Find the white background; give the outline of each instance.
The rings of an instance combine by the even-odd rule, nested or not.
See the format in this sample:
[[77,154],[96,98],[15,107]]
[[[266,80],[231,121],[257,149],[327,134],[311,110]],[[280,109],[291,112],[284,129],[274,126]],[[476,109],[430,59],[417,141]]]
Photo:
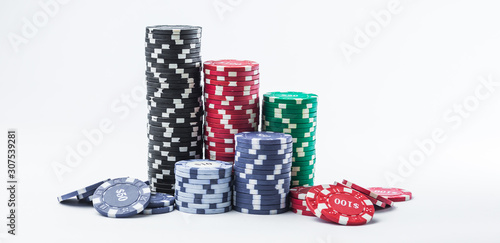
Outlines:
[[[126,241],[225,242],[478,242],[500,241],[498,234],[500,169],[500,74],[498,69],[500,62],[499,4],[495,1],[401,1],[389,20],[381,26],[372,13],[388,12],[388,1],[373,0],[353,1],[256,1],[219,0],[179,1],[70,1],[59,6],[44,23],[40,23],[47,14],[38,1],[3,0],[0,5],[0,99],[2,139],[0,157],[6,159],[6,129],[17,128],[19,132],[19,192],[18,237],[6,236],[5,218],[1,220],[1,242],[28,242],[44,240],[52,242]],[[412,191],[415,197],[413,201],[397,203],[393,208],[376,212],[373,222],[359,227],[346,227],[291,213],[274,216],[253,216],[234,212],[213,216],[185,214],[178,212],[163,215],[117,219],[102,217],[90,206],[58,204],[56,196],[106,178],[128,176],[147,179],[146,103],[144,97],[144,26],[156,24],[190,24],[203,26],[202,60],[229,58],[256,60],[261,66],[261,94],[270,91],[302,91],[319,94],[319,105],[316,184],[327,183],[345,178],[365,186],[398,186]],[[82,132],[96,130],[102,120],[111,120],[113,130],[105,134],[80,161],[67,161],[68,151],[87,141]],[[422,159],[413,156],[413,165],[398,173],[410,156],[424,155],[415,141],[429,141],[434,131],[442,131],[444,138]],[[37,16],[37,33],[23,36],[24,19],[32,23]],[[494,83],[486,97],[476,95],[476,90],[487,91],[480,82],[481,77]],[[371,31],[368,42],[354,44],[360,31],[366,34],[367,25]],[[6,214],[6,190],[1,190],[0,216]],[[52,165],[66,165],[71,170],[58,177]],[[356,48],[349,61],[341,46]],[[467,107],[461,116],[452,109],[463,105],[465,101]],[[22,44],[10,43],[13,36],[26,39]],[[401,176],[394,184],[386,178],[388,174]],[[121,98],[132,95],[138,97],[127,104]],[[6,180],[4,161],[1,174],[2,182]]]

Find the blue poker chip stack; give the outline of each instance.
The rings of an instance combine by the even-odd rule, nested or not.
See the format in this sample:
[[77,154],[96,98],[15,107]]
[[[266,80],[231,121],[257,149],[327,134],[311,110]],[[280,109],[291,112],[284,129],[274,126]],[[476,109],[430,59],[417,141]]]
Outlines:
[[235,210],[242,213],[266,215],[277,214],[286,212],[289,208],[289,203],[288,196],[291,179],[292,151],[293,145],[292,136],[287,134],[270,132],[243,132],[235,135],[236,145],[235,149],[236,153],[234,167],[235,178],[234,181],[233,204]]
[[174,25],[146,26],[145,46],[146,64],[146,79],[148,110],[148,123],[147,127],[149,142],[148,159],[150,187],[153,192],[167,193],[173,195],[175,182],[174,167],[175,162],[188,159],[202,158],[203,143],[201,135],[203,119],[201,76],[201,36],[202,28],[198,26]]
[[231,188],[232,184],[232,164],[227,162],[212,160],[196,159],[180,161],[175,164],[175,189],[176,209],[182,212],[196,214],[215,214],[229,212],[232,208],[231,202],[232,196]]

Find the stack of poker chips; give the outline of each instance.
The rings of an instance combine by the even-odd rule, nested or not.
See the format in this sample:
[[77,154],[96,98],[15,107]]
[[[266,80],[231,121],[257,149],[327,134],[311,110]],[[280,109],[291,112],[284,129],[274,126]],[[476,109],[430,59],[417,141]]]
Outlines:
[[175,174],[176,182],[175,186],[176,208],[182,212],[197,214],[213,214],[229,212],[232,208],[231,202],[232,168],[232,164],[228,162],[209,160],[195,159],[193,160],[180,161],[175,164]]
[[292,181],[291,186],[305,186],[314,184],[314,179],[316,155],[315,151],[317,111],[317,95],[298,92],[271,92],[264,94],[262,109],[263,111],[262,119],[263,118],[262,130],[267,131],[279,132],[289,134],[293,137],[293,150]]
[[266,215],[282,213],[288,211],[289,206],[288,193],[290,189],[290,183],[292,147],[292,137],[288,134],[269,132],[246,132],[235,135],[236,145],[236,153],[234,167],[235,178],[234,185],[233,204],[236,211],[249,214],[257,214]]
[[189,159],[201,158],[203,150],[202,134],[203,112],[202,106],[201,69],[200,43],[201,39],[201,27],[193,26],[175,26],[166,25],[162,26],[152,26],[146,27],[146,42],[145,46],[147,69],[146,67],[147,99],[149,111],[148,118],[148,125],[149,151],[148,158],[150,187],[152,191],[173,194],[175,181],[174,174],[174,165],[177,161]]
[[252,61],[226,60],[221,60],[217,61],[210,61],[204,62],[204,79],[205,115],[205,158],[215,160],[233,162],[235,153],[234,148],[234,135],[241,132],[252,131],[257,131],[259,123],[259,64]]

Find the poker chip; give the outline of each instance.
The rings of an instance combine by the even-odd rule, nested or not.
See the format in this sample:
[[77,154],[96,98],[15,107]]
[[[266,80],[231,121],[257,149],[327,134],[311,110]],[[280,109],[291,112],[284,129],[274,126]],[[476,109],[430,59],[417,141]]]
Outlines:
[[342,182],[342,184],[359,192],[367,196],[368,197],[375,199],[384,203],[387,205],[392,206],[394,205],[394,202],[387,198],[377,194],[363,187],[353,183],[344,179]]
[[216,92],[242,92],[254,90],[259,89],[259,84],[257,84],[249,86],[240,86],[232,87],[222,86],[209,84],[205,83],[204,88],[205,90],[209,90],[215,93]]
[[129,217],[139,213],[147,207],[150,201],[151,191],[148,185],[137,179],[128,177],[126,178],[119,178],[107,181],[101,184],[95,191],[92,198],[93,206],[101,215],[116,218]]
[[259,80],[260,76],[259,74],[246,76],[228,77],[230,76],[213,75],[205,74],[204,76],[206,81],[207,79],[211,80],[222,81],[234,81],[243,82],[250,81]]
[[238,60],[226,59],[228,60],[206,61],[204,64],[204,68],[207,70],[219,71],[224,72],[236,71],[239,72],[257,70],[259,69],[259,65],[257,62],[246,60]]
[[141,213],[142,214],[148,215],[157,214],[161,214],[168,213],[174,211],[174,205],[169,205],[171,206],[165,206],[149,208],[144,209]]
[[251,88],[252,90],[254,86],[259,85],[260,81],[258,79],[247,81],[229,81],[217,80],[209,79],[205,77],[205,79],[204,80],[206,85],[210,85],[228,87],[244,87],[249,86],[253,87]]
[[90,196],[94,193],[96,189],[104,183],[110,180],[111,179],[107,179],[93,184],[85,187],[81,189],[67,193],[58,197],[57,199],[60,203],[61,202],[68,200],[72,198],[77,198],[81,200],[81,199],[86,198]]
[[221,161],[202,159],[196,160],[186,160],[175,163],[175,189],[176,205],[181,212],[197,214],[210,214],[227,212],[231,208],[232,164],[227,162]]
[[152,191],[161,192],[174,192],[175,176],[174,166],[175,162],[192,159],[201,159],[203,154],[202,129],[204,112],[202,102],[203,92],[201,82],[201,40],[202,28],[197,26],[177,25],[158,25],[146,27],[145,43],[146,77],[146,84],[148,107],[148,118],[147,135],[149,139],[148,154],[148,173]]
[[315,216],[313,212],[310,211],[297,209],[292,206],[291,209],[291,211],[297,214],[307,216]]
[[293,198],[301,200],[305,200],[306,196],[307,196],[307,192],[313,187],[311,186],[298,186],[290,189],[290,196]]
[[234,206],[233,209],[238,212],[247,214],[266,215],[272,215],[284,213],[288,211],[289,209],[288,207],[280,209],[268,210],[254,210],[246,208],[238,207],[239,206]]
[[249,204],[240,202],[235,200],[234,202],[234,206],[237,207],[244,208],[250,210],[260,210],[258,211],[265,210],[273,210],[288,209],[289,205],[285,201],[285,203],[269,205],[253,204]]
[[409,191],[404,189],[396,188],[375,187],[372,187],[368,188],[369,191],[378,195],[386,198],[394,202],[398,202],[407,201],[412,199],[412,193]]
[[256,159],[240,157],[239,155],[235,156],[235,162],[243,163],[247,164],[260,165],[275,165],[292,163],[292,158],[278,159]]
[[212,104],[217,105],[230,106],[249,105],[254,105],[259,106],[259,99],[257,96],[255,99],[241,100],[235,100],[229,101],[231,100],[215,100],[205,99],[205,104]]
[[163,193],[152,193],[150,198],[150,202],[149,203],[148,208],[153,208],[169,206],[174,205],[175,201],[175,197],[171,195]]
[[367,199],[365,195],[357,191],[347,187],[334,184],[335,185],[320,185],[310,188],[308,192],[307,191],[306,201],[308,208],[318,217],[324,220],[333,222],[344,225],[361,225],[370,222],[374,214],[374,207],[370,200]]
[[312,185],[314,176],[314,162],[309,162],[315,160],[316,156],[315,148],[317,111],[317,95],[300,92],[270,92],[263,95],[262,110],[262,130],[292,135],[293,144],[292,149],[292,164],[293,168],[292,175],[292,185],[297,186]]

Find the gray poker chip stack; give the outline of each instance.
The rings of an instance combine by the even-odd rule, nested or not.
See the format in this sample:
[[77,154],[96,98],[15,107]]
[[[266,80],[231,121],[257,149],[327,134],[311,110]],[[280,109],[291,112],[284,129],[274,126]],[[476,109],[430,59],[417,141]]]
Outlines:
[[201,38],[202,28],[197,26],[173,25],[147,26],[145,41],[147,100],[149,113],[147,126],[149,142],[148,151],[148,172],[151,190],[155,192],[174,194],[174,187],[175,181],[174,166],[177,161],[202,158],[203,149],[202,130],[203,122],[202,89],[200,81],[201,75]]

